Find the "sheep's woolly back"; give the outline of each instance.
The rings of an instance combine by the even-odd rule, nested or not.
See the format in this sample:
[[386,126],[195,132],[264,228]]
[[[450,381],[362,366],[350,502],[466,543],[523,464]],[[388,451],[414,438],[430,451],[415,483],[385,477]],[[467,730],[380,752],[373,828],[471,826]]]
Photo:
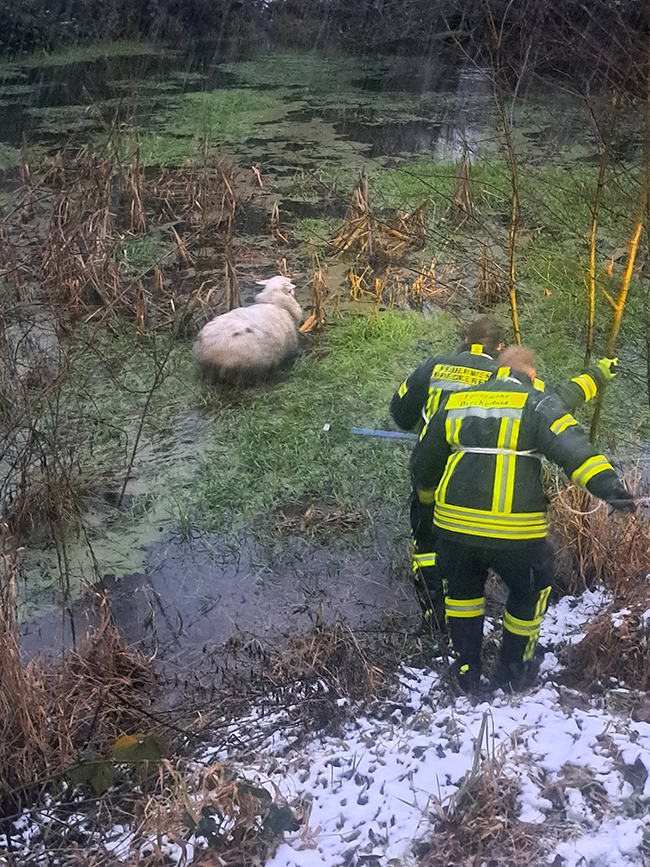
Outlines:
[[260,376],[276,368],[297,352],[298,345],[297,324],[302,316],[302,310],[293,296],[294,285],[285,277],[279,276],[263,282],[264,290],[257,295],[254,304],[246,308],[238,308],[215,318],[203,327],[194,346],[194,358],[205,369],[224,379],[234,380]]

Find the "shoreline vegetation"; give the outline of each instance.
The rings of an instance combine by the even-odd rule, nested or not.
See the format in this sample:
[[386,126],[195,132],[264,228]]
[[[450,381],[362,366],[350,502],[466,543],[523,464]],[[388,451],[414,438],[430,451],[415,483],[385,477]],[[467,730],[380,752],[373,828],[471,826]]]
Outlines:
[[[83,792],[99,830],[113,824],[120,812],[146,820],[148,807],[172,804],[173,822],[212,841],[228,864],[264,862],[296,818],[285,802],[222,769],[200,772],[188,761],[208,738],[259,703],[298,707],[296,743],[317,731],[336,737],[356,713],[392,696],[404,660],[438,671],[446,651],[437,638],[406,635],[403,623],[386,621],[364,636],[319,619],[283,649],[233,644],[215,711],[208,715],[199,689],[183,707],[164,708],[154,662],[125,645],[100,598],[98,627],[57,664],[20,659],[18,607],[30,582],[46,579],[61,611],[107,572],[102,546],[105,535],[164,525],[188,541],[210,532],[232,546],[250,528],[271,555],[289,531],[303,539],[307,551],[336,540],[364,552],[383,534],[393,579],[410,588],[406,510],[408,446],[349,436],[351,427],[389,428],[388,401],[400,382],[423,358],[456,345],[459,324],[487,312],[538,352],[548,381],[574,376],[591,356],[611,352],[620,358],[620,373],[607,391],[592,435],[618,462],[641,497],[647,495],[644,449],[650,427],[650,309],[647,302],[650,96],[645,90],[647,25],[633,34],[637,4],[618,12],[611,32],[628,47],[628,67],[622,69],[614,38],[592,58],[593,88],[586,88],[578,58],[593,47],[597,21],[571,4],[527,8],[511,20],[496,3],[438,6],[435,29],[423,28],[423,42],[444,30],[447,47],[474,57],[489,85],[479,148],[472,151],[466,127],[454,160],[436,160],[431,150],[369,154],[330,117],[344,93],[346,118],[360,127],[405,128],[447,104],[429,95],[417,111],[411,94],[357,95],[330,56],[272,53],[221,69],[230,84],[193,93],[181,87],[137,123],[96,105],[93,130],[45,112],[50,134],[7,151],[0,218],[0,490],[2,497],[0,798],[7,823],[35,803]],[[650,686],[648,523],[643,513],[625,523],[592,508],[574,487],[549,479],[554,537],[562,553],[557,595],[578,596],[585,588],[604,587],[626,629],[603,613],[567,655],[568,673],[580,690],[616,676],[638,691]],[[291,277],[306,315],[299,358],[289,372],[261,387],[239,391],[202,384],[192,364],[191,346],[201,325],[236,302],[251,303],[256,281],[279,273]],[[225,3],[217,11],[242,37],[261,20],[297,43],[312,37],[319,20],[300,3],[252,4],[246,9]],[[298,117],[288,72],[284,92],[261,89],[285,57],[304,110],[309,83],[336,82],[339,89]],[[23,5],[8,49],[56,49],[66,41],[51,28],[48,46],[37,33],[36,6]],[[115,31],[80,5],[78,42],[105,26],[105,36],[151,36],[135,18],[145,13],[135,4]],[[370,8],[334,3],[320,23],[322,34],[338,27],[343,51]],[[123,46],[84,46],[73,63],[132,54]],[[556,64],[560,38],[575,38],[582,24],[574,69]],[[215,811],[241,817],[227,847],[211,823]],[[298,127],[313,145],[313,164],[292,165]],[[3,80],[8,88],[39,62],[16,56]],[[176,431],[192,413],[198,418],[196,442],[178,444]],[[182,808],[189,788],[212,804],[207,813]],[[524,46],[544,26],[549,40],[536,56]],[[406,38],[426,5],[406,3]],[[384,32],[375,20],[365,51],[376,51]],[[196,28],[208,11],[182,6]],[[102,14],[119,20],[121,7],[109,2]],[[263,156],[272,141],[273,159],[252,161],[253,147]],[[344,74],[355,81],[356,60],[347,58]],[[592,425],[590,406],[579,421]]]

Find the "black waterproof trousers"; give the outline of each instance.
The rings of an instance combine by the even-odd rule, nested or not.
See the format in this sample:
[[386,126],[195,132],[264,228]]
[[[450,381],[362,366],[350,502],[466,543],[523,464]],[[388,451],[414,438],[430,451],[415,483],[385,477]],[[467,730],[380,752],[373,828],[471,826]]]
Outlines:
[[433,506],[425,506],[420,503],[415,489],[409,499],[411,531],[414,546],[413,569],[416,592],[427,624],[437,630],[445,631],[445,617],[444,594],[441,574],[436,562],[435,529],[433,523]]
[[484,545],[477,539],[458,534],[458,541],[450,539],[449,534],[440,533],[436,541],[437,561],[446,589],[445,607],[448,629],[459,672],[471,674],[474,681],[480,673],[485,603],[484,590],[489,568],[498,574],[509,589],[503,624],[503,636],[500,664],[502,678],[514,683],[524,675],[533,657],[552,584],[553,570],[553,551],[546,539],[507,543],[502,546]]

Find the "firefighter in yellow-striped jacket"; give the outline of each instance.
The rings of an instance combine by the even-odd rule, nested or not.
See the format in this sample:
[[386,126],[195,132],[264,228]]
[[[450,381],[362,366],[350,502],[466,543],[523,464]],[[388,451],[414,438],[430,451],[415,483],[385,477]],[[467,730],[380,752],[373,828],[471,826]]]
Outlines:
[[[457,353],[432,357],[423,362],[401,385],[392,398],[390,412],[396,424],[403,430],[418,430],[431,416],[443,398],[453,392],[486,382],[499,368],[497,357],[503,343],[502,329],[489,317],[478,317],[465,328]],[[436,567],[435,533],[432,521],[432,506],[419,503],[415,488],[409,500],[411,531],[414,545],[413,570],[422,583],[415,582],[426,619],[433,618],[433,625],[440,629],[444,628],[444,600],[439,572]],[[589,400],[615,375],[615,359],[603,359],[587,371],[567,382],[549,387],[561,399],[566,411],[572,413]],[[533,384],[536,389],[544,392],[548,388],[542,380],[536,378]]]
[[501,368],[484,384],[452,393],[444,397],[415,447],[411,460],[411,473],[421,505],[433,505],[438,564],[445,588],[445,613],[456,660],[455,669],[460,688],[470,693],[479,682],[485,601],[484,590],[488,567],[498,573],[510,590],[506,606],[498,680],[505,688],[521,688],[533,673],[533,658],[552,583],[553,552],[546,538],[546,497],[541,480],[541,457],[557,463],[573,481],[621,512],[635,512],[635,502],[606,458],[594,450],[582,429],[557,396],[534,388],[537,364],[533,350],[513,345],[500,355]]

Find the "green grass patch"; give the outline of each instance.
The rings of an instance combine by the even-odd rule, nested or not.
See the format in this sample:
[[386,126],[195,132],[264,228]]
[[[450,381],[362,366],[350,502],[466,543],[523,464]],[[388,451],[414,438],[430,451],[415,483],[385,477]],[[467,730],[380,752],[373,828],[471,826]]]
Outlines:
[[327,496],[359,509],[375,512],[379,502],[401,511],[408,495],[408,458],[410,444],[351,435],[352,426],[395,429],[387,409],[393,393],[408,373],[432,352],[446,349],[457,341],[455,325],[442,313],[429,325],[416,313],[387,311],[374,317],[348,316],[327,326],[317,348],[300,359],[288,379],[267,389],[250,390],[239,396],[236,406],[225,406],[221,397],[215,405],[209,392],[206,398],[215,422],[214,441],[207,459],[198,470],[192,494],[193,521],[205,530],[241,529],[281,505],[291,503],[304,496]]

